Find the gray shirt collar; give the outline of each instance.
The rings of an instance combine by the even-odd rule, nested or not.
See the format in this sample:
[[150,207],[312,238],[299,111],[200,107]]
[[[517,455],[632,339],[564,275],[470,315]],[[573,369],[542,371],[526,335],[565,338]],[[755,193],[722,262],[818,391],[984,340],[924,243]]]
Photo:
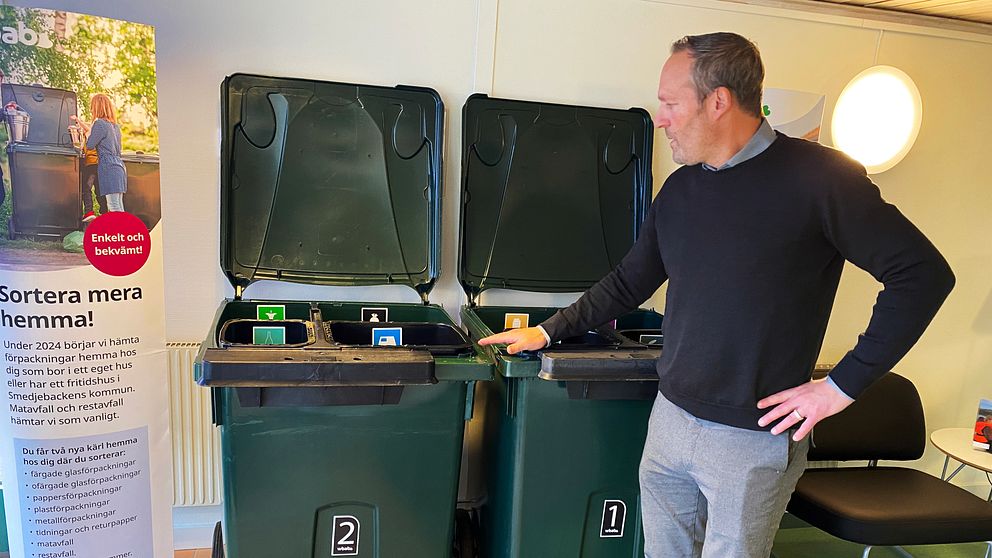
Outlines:
[[759,127],[755,133],[745,146],[717,169],[705,163],[701,163],[703,168],[710,171],[721,171],[732,167],[750,159],[756,156],[764,151],[774,142],[777,137],[776,133],[765,118],[762,118]]

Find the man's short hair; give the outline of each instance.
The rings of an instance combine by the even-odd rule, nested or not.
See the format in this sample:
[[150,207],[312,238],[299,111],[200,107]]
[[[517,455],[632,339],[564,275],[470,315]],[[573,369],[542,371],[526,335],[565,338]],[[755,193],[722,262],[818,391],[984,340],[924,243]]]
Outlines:
[[688,52],[693,60],[692,78],[700,103],[717,87],[726,87],[731,92],[744,111],[758,117],[762,116],[761,103],[764,69],[758,49],[751,41],[735,33],[718,32],[708,34],[683,37],[672,44],[671,53]]

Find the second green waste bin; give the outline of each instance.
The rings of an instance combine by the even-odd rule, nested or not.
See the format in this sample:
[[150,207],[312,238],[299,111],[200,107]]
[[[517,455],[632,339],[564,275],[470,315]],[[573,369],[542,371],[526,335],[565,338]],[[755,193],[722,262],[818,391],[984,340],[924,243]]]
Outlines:
[[[498,370],[494,381],[479,386],[479,407],[484,416],[483,439],[488,495],[480,510],[483,558],[630,558],[643,556],[637,471],[658,379],[655,371],[662,316],[649,310],[637,310],[617,320],[534,353],[511,356],[502,349],[490,349]],[[507,329],[536,325],[553,315],[557,308],[480,304],[480,294],[492,288],[542,292],[574,292],[586,289],[612,270],[633,244],[650,201],[652,128],[646,111],[591,108],[499,99],[475,95],[464,106],[461,248],[459,278],[471,301],[462,311],[463,324],[476,339]]]
[[[451,557],[458,476],[464,424],[472,409],[473,383],[491,378],[492,365],[455,326],[441,307],[426,302],[439,273],[440,163],[443,107],[435,91],[419,88],[392,88],[235,74],[223,84],[222,265],[235,290],[235,299],[222,302],[198,359],[198,382],[213,389],[214,419],[220,430],[224,492],[223,538],[231,558],[326,558],[334,556],[428,558]],[[418,290],[424,303],[248,300],[243,289],[259,279],[334,285],[402,284]]]

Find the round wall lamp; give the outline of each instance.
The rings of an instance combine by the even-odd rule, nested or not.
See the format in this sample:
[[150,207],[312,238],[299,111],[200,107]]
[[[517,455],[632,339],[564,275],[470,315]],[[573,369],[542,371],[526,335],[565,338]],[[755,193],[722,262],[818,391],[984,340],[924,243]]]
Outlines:
[[918,89],[910,77],[899,69],[889,66],[880,65],[871,67],[857,75],[843,90],[834,109],[832,120],[832,136],[834,145],[864,165],[870,174],[881,173],[893,167],[908,153],[917,138],[922,118],[922,103]]

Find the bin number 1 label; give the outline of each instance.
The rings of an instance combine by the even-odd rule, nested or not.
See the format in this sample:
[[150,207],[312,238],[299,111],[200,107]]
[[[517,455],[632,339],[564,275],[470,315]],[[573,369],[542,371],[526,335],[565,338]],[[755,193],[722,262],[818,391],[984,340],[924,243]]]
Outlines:
[[332,543],[331,556],[357,556],[359,553],[359,545],[360,523],[358,519],[353,516],[346,515],[344,516],[333,516]]
[[626,513],[626,506],[624,502],[619,500],[605,500],[601,527],[600,538],[623,538]]

